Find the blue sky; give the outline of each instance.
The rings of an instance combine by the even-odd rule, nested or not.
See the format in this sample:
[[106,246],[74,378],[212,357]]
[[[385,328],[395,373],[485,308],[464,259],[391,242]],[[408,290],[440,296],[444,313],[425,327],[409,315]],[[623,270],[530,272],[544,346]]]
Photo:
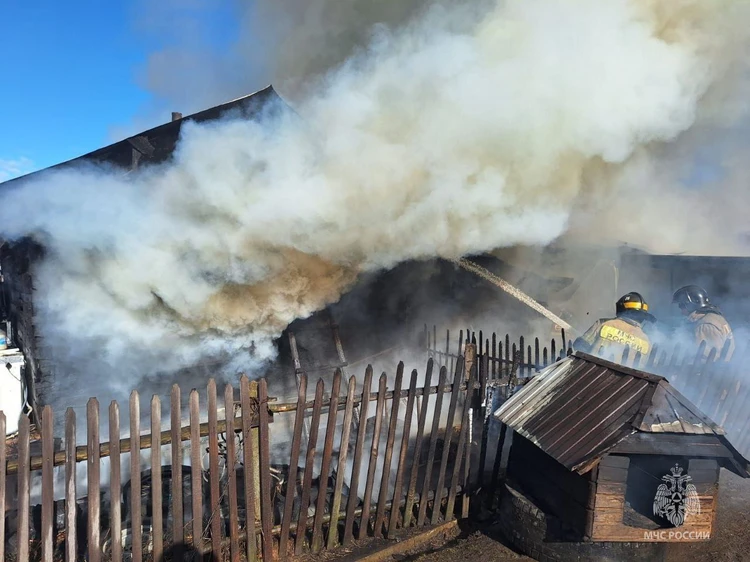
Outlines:
[[[135,122],[143,123],[143,115],[159,101],[147,89],[145,73],[150,54],[179,45],[184,39],[175,29],[189,30],[189,25],[178,26],[191,18],[200,26],[200,41],[220,49],[232,34],[231,0],[180,0],[159,0],[149,4],[144,0],[120,1],[66,0],[62,2],[4,0],[0,5],[0,50],[3,62],[3,76],[0,91],[0,181],[70,159],[115,141]],[[190,40],[195,42],[194,32]]]

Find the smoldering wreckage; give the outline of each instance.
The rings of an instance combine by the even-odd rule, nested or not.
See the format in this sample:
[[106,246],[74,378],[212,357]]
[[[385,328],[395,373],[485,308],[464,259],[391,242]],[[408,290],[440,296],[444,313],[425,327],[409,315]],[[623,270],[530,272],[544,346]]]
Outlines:
[[[324,528],[328,547],[380,533],[389,513],[388,534],[459,517],[494,514],[511,544],[539,560],[656,559],[667,542],[711,539],[716,512],[720,469],[748,478],[750,389],[746,379],[750,260],[737,231],[727,245],[706,225],[671,223],[658,242],[642,225],[665,217],[642,203],[651,187],[642,185],[596,210],[597,236],[570,218],[598,194],[581,177],[612,183],[616,165],[634,159],[631,175],[648,171],[651,146],[691,132],[700,106],[716,103],[726,53],[712,37],[745,38],[723,28],[740,21],[725,2],[683,3],[671,13],[628,3],[550,4],[543,10],[512,2],[487,13],[470,34],[455,31],[467,22],[437,11],[407,33],[407,46],[385,34],[368,53],[329,78],[327,92],[293,110],[271,88],[155,127],[79,158],[0,185],[0,307],[6,343],[0,408],[6,421],[5,518],[0,526],[2,553],[19,558],[119,558],[123,548],[134,561],[164,549],[160,528],[182,538],[189,528],[201,550],[237,554],[237,534],[245,534],[249,560],[301,554],[311,530],[310,550],[319,552]],[[236,385],[242,372],[263,382],[251,403],[244,381],[241,385],[238,445],[217,430],[215,386],[202,390],[209,378]],[[715,347],[683,335],[679,304],[693,319],[724,319],[734,334]],[[228,469],[219,481],[217,458],[237,449],[258,465],[258,490]],[[135,414],[106,447],[97,441],[119,417],[91,416],[98,404],[127,403]],[[130,393],[174,399],[174,383],[182,389],[171,415],[147,414]],[[127,463],[140,431],[156,418],[167,431]],[[639,195],[639,220],[613,221]],[[528,67],[555,76],[555,86],[529,79]],[[670,199],[705,205],[700,189]],[[568,58],[581,62],[582,74],[557,72]],[[581,96],[581,75],[598,76],[589,96]],[[613,25],[612,32],[592,33],[585,21]],[[501,104],[484,93],[511,87]],[[215,497],[225,486],[240,486],[242,494]],[[741,190],[733,211],[746,223]],[[306,384],[322,376],[310,403]],[[639,64],[611,65],[635,53]],[[508,41],[521,64],[508,63]],[[525,25],[509,31],[506,16]],[[225,431],[234,409],[223,408]],[[646,14],[657,24],[642,33]],[[154,505],[164,490],[164,513]],[[415,368],[408,391],[402,378]],[[679,288],[699,284],[675,300]],[[690,237],[692,256],[679,244]],[[385,372],[374,393],[372,377]]]
[[[573,545],[672,541],[677,534],[658,530],[680,528],[680,540],[707,540],[711,535],[720,466],[748,478],[747,454],[750,446],[741,436],[747,416],[727,422],[725,411],[716,406],[728,397],[716,395],[713,402],[704,399],[690,378],[702,369],[675,360],[675,350],[667,347],[668,322],[658,323],[662,340],[644,347],[628,339],[617,338],[596,324],[597,347],[584,333],[591,312],[608,318],[606,299],[646,278],[657,309],[668,310],[672,293],[680,286],[700,278],[720,303],[735,276],[744,276],[750,260],[735,258],[654,255],[625,248],[581,248],[589,257],[588,268],[552,278],[514,265],[513,252],[475,256],[470,260],[411,262],[364,280],[334,305],[290,325],[276,341],[278,359],[263,366],[275,400],[283,402],[295,396],[300,377],[324,375],[341,368],[357,376],[367,362],[383,366],[400,355],[411,357],[415,367],[428,356],[449,366],[469,349],[471,333],[478,364],[486,362],[484,408],[494,413],[485,439],[499,440],[500,460],[508,427],[513,438],[506,469],[490,471],[478,478],[506,478],[500,517],[516,547],[545,559],[586,559]],[[35,285],[35,272],[45,255],[43,238],[32,236],[2,244],[2,309],[6,340],[2,408],[6,415],[8,461],[13,463],[19,416],[27,416],[38,427],[43,406],[52,405],[57,414],[91,396],[91,388],[76,388],[74,366],[55,359],[55,350],[37,324],[37,310],[44,305]],[[185,118],[175,113],[171,122],[59,166],[63,169],[92,162],[118,167],[124,175],[169,159],[177,146],[181,128],[189,121],[206,122],[228,115],[250,120],[281,101],[271,87],[254,94]],[[643,477],[657,479],[672,466],[672,487],[686,468],[696,481],[680,488],[687,499],[704,500],[702,519],[688,501],[669,513],[651,514],[638,487],[650,491],[654,486]],[[505,344],[480,337],[478,350],[472,315],[482,316],[477,303],[497,317],[489,322],[536,334],[535,356],[506,338]],[[223,361],[215,360],[138,381],[141,391],[164,395],[172,382],[204,380],[220,371]],[[275,516],[279,524],[288,505],[281,491],[285,482],[294,478],[284,460],[289,455],[288,428],[278,427],[273,456],[277,485]],[[516,530],[528,516],[530,504],[544,517],[562,519],[564,531],[556,536],[522,536]],[[12,506],[18,501],[12,485],[6,489],[5,552],[18,548],[16,532],[21,524]],[[449,332],[444,346],[430,330],[420,329],[426,321],[452,327],[469,325],[457,350]],[[40,485],[32,479],[31,539],[39,533]],[[641,296],[629,297],[618,303],[617,313],[645,311]],[[741,335],[745,311],[729,303],[726,316]],[[86,470],[78,472],[79,517],[86,513]],[[128,465],[123,463],[125,525],[130,524]],[[580,306],[582,296],[603,293],[601,308]],[[5,183],[1,189],[11,190],[55,168]],[[726,349],[712,350],[709,361],[734,364]],[[145,470],[139,481],[145,498],[151,490],[151,470]],[[418,296],[402,280],[428,279]],[[165,490],[170,486],[172,469],[166,456],[162,474]],[[62,473],[57,472],[55,498],[59,503],[64,499]],[[553,342],[551,353],[540,360],[539,339]],[[372,445],[376,417],[367,419],[366,437]],[[454,304],[435,313],[434,301],[449,298]],[[616,361],[610,364],[576,351],[574,347]],[[543,481],[565,483],[568,491],[538,484]],[[295,486],[303,486],[304,464],[301,460]],[[520,290],[527,287],[542,299],[541,304]],[[744,399],[744,380],[731,380]],[[677,388],[656,374],[675,375]],[[349,479],[343,485],[344,498],[352,494]],[[723,427],[705,414],[721,414]],[[64,445],[56,423],[56,448]],[[186,456],[183,468],[190,477],[190,459]],[[309,499],[311,517],[317,503],[314,496]],[[296,519],[300,509],[298,492],[294,506]],[[557,551],[542,546],[557,541]],[[705,405],[702,411],[685,396]],[[358,434],[355,417],[350,436]],[[320,487],[320,473],[310,485]],[[107,474],[109,458],[100,462]],[[120,398],[115,392],[98,398]],[[31,457],[39,452],[32,442]],[[112,552],[106,540],[103,553]],[[597,506],[587,513],[583,505]],[[360,483],[359,498],[366,492]],[[369,493],[378,494],[377,483]]]

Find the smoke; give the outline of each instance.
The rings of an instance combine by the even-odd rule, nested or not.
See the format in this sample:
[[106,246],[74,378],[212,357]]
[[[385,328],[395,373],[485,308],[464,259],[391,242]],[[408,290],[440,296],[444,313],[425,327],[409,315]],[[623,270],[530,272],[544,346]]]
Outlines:
[[[393,12],[394,30],[362,20],[345,46],[372,36],[366,47],[348,56],[348,46],[322,57],[276,58],[279,67],[298,77],[317,73],[316,87],[299,98],[294,107],[303,120],[284,112],[252,121],[229,119],[205,125],[186,124],[172,162],[125,176],[90,168],[51,173],[4,194],[0,215],[0,233],[9,240],[34,235],[48,248],[45,261],[37,270],[41,332],[54,335],[58,353],[72,357],[78,373],[100,360],[130,379],[180,367],[211,356],[229,356],[250,370],[275,354],[272,342],[288,324],[336,301],[364,273],[388,269],[406,260],[458,257],[516,245],[543,246],[555,240],[586,213],[574,212],[584,195],[592,207],[622,197],[633,185],[628,179],[641,154],[681,136],[703,115],[703,99],[736,75],[728,57],[745,53],[735,43],[746,36],[741,3],[724,1],[550,1],[482,3],[476,7],[410,4]],[[329,45],[330,32],[322,30],[315,40]]]

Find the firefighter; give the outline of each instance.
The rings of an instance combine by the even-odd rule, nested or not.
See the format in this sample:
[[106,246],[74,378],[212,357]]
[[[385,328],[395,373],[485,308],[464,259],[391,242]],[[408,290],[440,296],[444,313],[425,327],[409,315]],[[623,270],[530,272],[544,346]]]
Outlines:
[[712,305],[706,291],[701,287],[694,285],[689,285],[679,289],[674,293],[672,302],[679,306],[681,313],[685,317],[688,336],[697,347],[703,342],[706,341],[705,354],[709,354],[711,349],[716,348],[716,358],[721,354],[725,345],[729,342],[726,359],[730,359],[735,348],[733,333],[731,327],[719,309]]
[[594,323],[583,335],[576,339],[573,345],[574,350],[592,354],[608,359],[620,360],[625,349],[629,349],[631,358],[638,352],[645,356],[650,352],[652,344],[644,326],[648,322],[655,323],[655,318],[648,311],[648,305],[639,293],[631,292],[621,297],[615,304],[616,312],[616,318],[601,319]]

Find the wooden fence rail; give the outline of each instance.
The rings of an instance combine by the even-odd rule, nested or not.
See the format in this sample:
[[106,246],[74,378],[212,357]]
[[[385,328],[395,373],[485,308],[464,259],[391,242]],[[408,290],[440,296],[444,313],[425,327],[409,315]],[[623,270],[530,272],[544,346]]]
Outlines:
[[[322,552],[369,536],[393,537],[407,527],[432,525],[468,514],[473,472],[471,459],[478,451],[470,432],[473,423],[480,428],[478,390],[486,387],[487,371],[456,356],[451,370],[428,359],[426,371],[406,373],[401,362],[392,380],[382,373],[374,390],[372,367],[366,369],[361,389],[352,375],[342,396],[342,372],[336,369],[330,385],[318,379],[310,401],[307,376],[301,375],[295,404],[269,403],[267,381],[240,380],[239,392],[229,384],[220,393],[213,379],[207,384],[207,400],[202,404],[196,389],[190,392],[187,412],[182,411],[179,386],[172,387],[168,414],[163,420],[161,399],[155,395],[146,406],[134,390],[129,399],[129,435],[123,439],[119,403],[112,402],[103,414],[96,398],[89,399],[86,412],[86,445],[76,443],[76,414],[68,408],[61,440],[57,439],[50,406],[41,412],[41,455],[31,454],[35,448],[28,418],[21,417],[18,454],[6,459],[4,448],[0,454],[0,492],[10,524],[0,519],[0,552],[6,560],[160,561],[169,548],[179,545],[212,555],[218,560],[287,560],[299,554]],[[141,408],[151,413],[147,432],[141,429]],[[99,432],[102,414],[108,422],[105,440]],[[10,489],[17,501],[7,500]],[[0,430],[6,421],[0,412]]]

